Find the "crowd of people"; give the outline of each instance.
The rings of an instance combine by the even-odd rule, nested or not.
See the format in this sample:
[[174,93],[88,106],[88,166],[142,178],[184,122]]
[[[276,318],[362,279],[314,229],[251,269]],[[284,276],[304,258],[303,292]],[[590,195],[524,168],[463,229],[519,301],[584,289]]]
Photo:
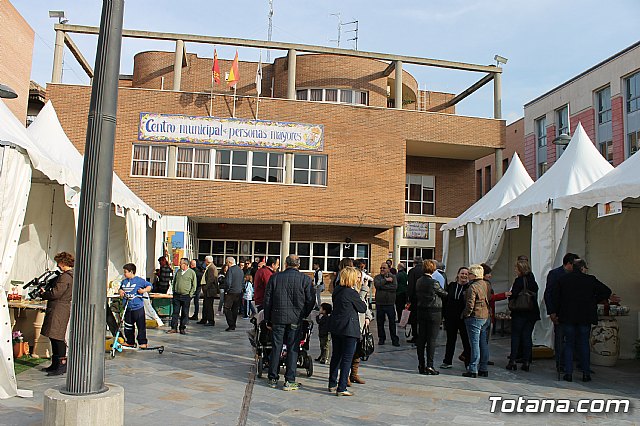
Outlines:
[[[215,317],[223,310],[229,332],[236,330],[238,315],[248,319],[260,311],[271,334],[272,347],[268,378],[270,387],[278,386],[280,360],[283,344],[287,347],[285,379],[283,389],[289,391],[299,389],[296,379],[299,334],[303,322],[315,309],[321,351],[316,361],[329,364],[328,390],[339,396],[351,396],[350,385],[366,383],[359,373],[361,357],[365,355],[363,336],[374,318],[371,309],[374,290],[378,345],[385,345],[388,331],[393,346],[401,346],[396,327],[404,311],[408,311],[412,337],[406,342],[415,344],[420,375],[438,375],[434,360],[437,339],[442,325],[446,333],[446,349],[440,369],[452,369],[458,335],[464,348],[458,358],[465,366],[464,377],[489,377],[489,334],[495,319],[495,302],[508,299],[511,318],[511,348],[506,370],[530,372],[532,357],[532,337],[534,326],[541,318],[538,297],[539,287],[526,256],[519,256],[514,265],[515,279],[509,291],[496,294],[491,287],[492,269],[487,263],[460,267],[454,280],[448,283],[443,264],[431,259],[414,258],[412,268],[408,270],[402,262],[394,268],[391,260],[381,263],[378,275],[368,275],[365,261],[346,258],[340,261],[332,282],[332,303],[323,302],[321,295],[325,287],[324,274],[318,263],[313,263],[313,277],[299,271],[300,260],[296,254],[285,258],[285,269],[281,271],[278,257],[256,258],[253,262],[227,257],[220,270],[209,255],[201,262],[182,258],[175,272],[164,256],[160,258],[153,285],[136,275],[136,264],[125,264],[119,294],[129,305],[124,320],[125,346],[135,347],[136,337],[140,349],[147,346],[144,305],[141,297],[151,291],[165,293],[171,288],[173,312],[168,333],[187,334],[189,319],[205,326],[215,326]],[[591,325],[597,323],[597,303],[609,300],[614,303],[621,301],[609,288],[587,272],[587,263],[576,254],[566,253],[561,266],[548,272],[544,297],[547,312],[554,325],[556,368],[565,381],[573,381],[574,352],[586,383],[591,380],[588,338]],[[66,373],[66,331],[70,313],[74,259],[71,254],[64,252],[56,255],[55,260],[61,272],[56,284],[40,296],[49,302],[41,333],[51,339],[53,353],[52,364],[45,369],[50,376]],[[215,298],[220,300],[217,314],[214,308]],[[192,300],[194,304],[193,316],[189,316]]]

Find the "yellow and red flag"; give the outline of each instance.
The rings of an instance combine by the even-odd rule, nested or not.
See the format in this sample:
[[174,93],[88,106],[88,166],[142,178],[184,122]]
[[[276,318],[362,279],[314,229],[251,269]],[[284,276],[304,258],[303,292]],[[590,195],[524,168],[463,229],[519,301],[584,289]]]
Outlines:
[[229,75],[228,73],[227,83],[229,87],[235,87],[239,80],[238,61],[238,51],[236,50],[235,58],[234,58]]
[[217,53],[215,49],[214,50],[214,55],[212,71],[213,80],[215,84],[220,84],[221,81],[220,76],[220,69],[219,67]]

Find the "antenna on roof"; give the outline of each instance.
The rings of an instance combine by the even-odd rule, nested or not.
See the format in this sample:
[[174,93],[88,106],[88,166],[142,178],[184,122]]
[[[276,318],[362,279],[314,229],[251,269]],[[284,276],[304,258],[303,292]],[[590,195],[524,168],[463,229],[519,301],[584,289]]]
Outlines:
[[[273,15],[273,0],[269,0],[269,4],[268,23],[268,41],[272,41],[273,19],[272,21]],[[267,50],[267,61],[269,64],[270,60],[270,50]]]
[[344,31],[346,32],[350,32],[354,33],[354,37],[352,38],[347,39],[347,41],[354,41],[355,43],[355,50],[358,50],[358,27],[359,21],[357,20],[353,20],[353,21],[345,23],[341,23],[340,25],[342,26],[353,25],[352,29]]
[[333,13],[329,15],[332,16],[336,16],[338,20],[337,31],[337,39],[329,40],[331,42],[337,42],[336,46],[340,48],[341,30],[342,25],[341,17],[341,13]]

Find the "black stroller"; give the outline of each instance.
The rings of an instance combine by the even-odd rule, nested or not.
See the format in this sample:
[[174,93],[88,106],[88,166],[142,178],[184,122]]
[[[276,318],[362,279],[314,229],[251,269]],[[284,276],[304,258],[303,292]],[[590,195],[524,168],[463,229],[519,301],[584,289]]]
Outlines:
[[[254,326],[253,333],[249,333],[249,339],[252,345],[255,349],[255,353],[257,365],[257,376],[262,379],[264,371],[268,372],[272,349],[272,336],[271,332],[266,326],[266,322],[262,320],[259,324],[254,316],[251,320]],[[313,376],[313,358],[308,354],[309,346],[309,342],[312,334],[313,324],[310,320],[305,319],[302,323],[299,340],[299,350],[298,354],[297,367],[306,369],[307,377]],[[280,355],[280,368],[285,367],[287,350],[286,345],[283,345],[282,353]]]

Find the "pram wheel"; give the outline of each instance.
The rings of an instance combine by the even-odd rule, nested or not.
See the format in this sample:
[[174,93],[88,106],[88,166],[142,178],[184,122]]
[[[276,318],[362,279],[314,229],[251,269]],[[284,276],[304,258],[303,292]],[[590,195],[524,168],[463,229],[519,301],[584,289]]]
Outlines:
[[257,376],[258,378],[262,378],[263,377],[264,367],[264,361],[262,356],[258,356],[257,361]]
[[161,354],[164,352],[164,346],[160,346],[158,349],[158,353]]
[[309,355],[307,355],[307,364],[306,368],[307,372],[307,377],[311,377],[313,374],[313,360],[311,356]]

